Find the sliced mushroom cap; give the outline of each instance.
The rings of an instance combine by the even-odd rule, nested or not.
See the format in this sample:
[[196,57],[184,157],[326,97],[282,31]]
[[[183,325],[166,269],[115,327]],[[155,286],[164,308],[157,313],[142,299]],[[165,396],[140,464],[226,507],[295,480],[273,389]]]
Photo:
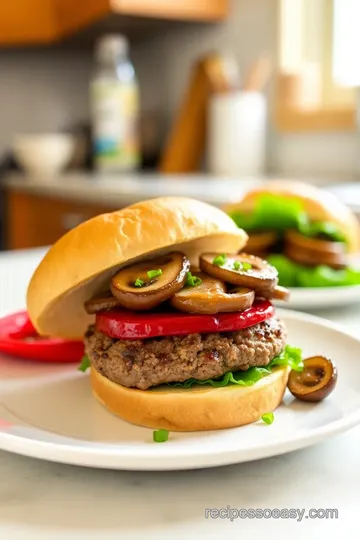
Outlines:
[[263,291],[257,295],[270,300],[275,299],[275,300],[288,301],[290,297],[290,291],[286,288],[282,286],[277,286],[273,289],[268,291]]
[[288,230],[285,235],[285,242],[295,248],[310,250],[314,252],[314,254],[318,253],[323,254],[345,254],[346,250],[346,245],[342,242],[338,242],[319,239],[304,236],[298,232],[293,230]]
[[174,295],[171,300],[172,306],[181,311],[192,313],[214,314],[222,312],[233,312],[242,311],[251,307],[255,297],[255,292],[247,288],[239,288],[233,293],[227,293],[225,284],[220,280],[198,271],[194,275],[203,281],[198,285],[192,286],[186,286]]
[[285,255],[295,262],[309,266],[325,265],[335,269],[344,269],[347,265],[347,259],[346,255],[341,253],[315,252],[313,250],[304,248],[297,247],[292,244],[286,244],[284,250]]
[[200,266],[203,271],[212,276],[233,285],[254,289],[256,291],[271,290],[278,284],[278,273],[275,267],[274,267],[264,260],[253,255],[242,253],[236,255],[230,254],[206,253],[200,256]]
[[85,302],[84,307],[88,314],[95,314],[104,311],[113,309],[120,305],[118,300],[114,297],[110,291],[102,295],[97,296]]
[[111,280],[111,292],[121,305],[132,310],[148,310],[153,308],[167,300],[183,287],[187,273],[190,267],[190,262],[184,254],[179,252],[175,252],[130,266],[119,271]]
[[337,369],[330,359],[322,356],[314,356],[304,360],[304,368],[302,372],[298,372],[293,369],[290,373],[288,383],[288,387],[291,393],[298,399],[303,401],[316,402],[325,399],[334,390],[337,380]]
[[247,253],[251,254],[255,254],[264,253],[277,242],[277,234],[271,231],[268,232],[249,233],[249,237],[247,243],[245,247]]

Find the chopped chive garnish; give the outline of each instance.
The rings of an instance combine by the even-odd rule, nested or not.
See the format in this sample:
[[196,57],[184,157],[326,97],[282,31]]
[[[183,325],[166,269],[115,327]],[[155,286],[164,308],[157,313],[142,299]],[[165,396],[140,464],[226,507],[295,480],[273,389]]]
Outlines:
[[241,261],[234,261],[233,265],[233,269],[236,271],[238,271],[241,267],[242,269],[242,263],[239,262]]
[[223,266],[225,263],[227,258],[225,254],[223,254],[216,256],[213,260],[213,264],[219,266]]
[[244,271],[252,269],[252,265],[250,263],[244,262],[243,261],[242,265],[243,270],[246,270]]
[[164,429],[158,429],[160,430],[153,431],[153,441],[159,443],[168,441],[169,435],[169,431]]
[[187,272],[186,281],[186,286],[190,287],[194,287],[199,285],[203,282],[202,281],[199,277],[195,276],[193,276],[191,272]]
[[91,365],[90,360],[88,356],[86,355],[84,355],[82,359],[79,368],[78,366],[78,370],[82,372],[86,372],[89,367],[90,369]]
[[144,281],[139,278],[138,277],[135,281],[134,286],[137,287],[142,287],[144,285]]
[[153,279],[157,277],[162,275],[162,271],[161,269],[157,269],[155,270],[151,270],[147,271],[147,276],[148,274],[149,279]]
[[273,412],[271,412],[263,414],[261,418],[263,422],[267,424],[267,425],[271,425],[272,424],[274,420],[274,416]]

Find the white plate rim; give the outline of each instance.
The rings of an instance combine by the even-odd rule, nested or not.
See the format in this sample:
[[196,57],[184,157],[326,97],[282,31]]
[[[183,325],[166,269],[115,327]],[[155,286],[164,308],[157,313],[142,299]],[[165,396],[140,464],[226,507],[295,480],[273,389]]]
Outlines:
[[[0,449],[21,455],[54,462],[86,467],[138,471],[155,471],[186,470],[215,467],[250,461],[238,455],[242,451],[238,448],[214,451],[205,447],[201,450],[187,455],[180,450],[167,456],[164,450],[164,445],[158,445],[159,451],[158,455],[152,456],[146,455],[146,460],[141,461],[142,455],[132,452],[133,456],[122,455],[118,446],[110,448],[97,443],[93,446],[84,448],[70,444],[60,444],[22,437],[0,429]],[[320,428],[315,433],[311,432],[306,435],[302,434],[282,443],[274,442],[251,451],[251,461],[280,455],[316,444],[330,436],[334,436],[350,429],[360,423],[360,409],[342,418]],[[314,324],[341,334],[352,340],[360,347],[360,339],[341,325],[327,320],[317,316],[288,309],[277,309],[277,313],[280,317]],[[127,463],[120,463],[121,459],[126,457]],[[181,464],[175,464],[177,459],[181,459]]]

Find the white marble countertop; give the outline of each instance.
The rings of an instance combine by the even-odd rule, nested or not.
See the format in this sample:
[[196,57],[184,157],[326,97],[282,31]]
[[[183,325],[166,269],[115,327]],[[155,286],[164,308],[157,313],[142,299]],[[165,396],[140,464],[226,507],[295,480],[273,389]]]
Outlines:
[[[325,538],[329,540],[357,540],[359,536],[360,469],[359,464],[360,426],[324,443],[285,455],[255,462],[212,469],[173,473],[144,473],[95,470],[50,463],[0,452],[0,540],[53,540],[73,539],[96,540],[100,538],[112,540],[147,538],[151,539],[196,538],[243,538],[247,540],[269,538],[299,540]],[[0,254],[0,314],[23,308],[27,282],[44,251],[34,250]],[[229,505],[233,508],[306,509],[338,509],[339,519],[305,519],[299,523],[293,519],[238,519],[234,521],[205,518],[205,508],[225,508]],[[322,311],[317,314],[344,325],[357,335],[360,307],[354,307]]]
[[[7,189],[18,189],[22,191],[39,195],[52,196],[69,200],[116,206],[128,205],[144,199],[162,196],[183,196],[197,198],[214,205],[220,205],[232,202],[238,198],[246,191],[271,179],[271,177],[255,178],[240,178],[218,177],[203,174],[193,175],[177,175],[141,174],[105,176],[83,173],[70,173],[56,177],[29,177],[17,174],[8,175],[3,182]],[[327,179],[316,178],[318,179],[303,179],[317,185],[324,186],[333,183]]]

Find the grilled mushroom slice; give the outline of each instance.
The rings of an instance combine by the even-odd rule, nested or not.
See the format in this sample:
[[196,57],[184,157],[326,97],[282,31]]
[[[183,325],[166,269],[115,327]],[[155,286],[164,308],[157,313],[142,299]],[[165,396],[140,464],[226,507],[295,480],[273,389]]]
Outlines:
[[314,256],[316,253],[325,254],[345,254],[346,248],[344,242],[338,242],[319,239],[307,237],[293,230],[288,230],[285,235],[285,240],[287,244],[292,246],[296,248],[309,250],[314,252]]
[[336,269],[344,268],[347,264],[347,259],[344,242],[336,242],[306,237],[296,231],[291,230],[286,233],[285,240],[285,247],[284,251],[287,256],[296,262],[310,266],[315,266],[323,264]]
[[220,280],[201,272],[192,275],[200,279],[201,283],[184,287],[172,297],[171,302],[172,306],[179,310],[190,313],[216,314],[222,312],[231,312],[242,311],[251,307],[255,297],[255,292],[247,288],[237,288],[234,293],[227,293],[225,284]]
[[85,302],[84,307],[88,314],[95,314],[104,311],[110,310],[120,305],[118,300],[114,297],[110,291],[102,295],[97,296]]
[[132,310],[150,310],[171,297],[184,286],[187,273],[190,267],[190,262],[184,254],[179,252],[173,252],[166,255],[127,267],[119,271],[111,280],[111,292],[121,305]]
[[337,380],[337,369],[330,359],[320,356],[314,356],[304,360],[304,368],[302,372],[298,372],[293,369],[290,373],[288,383],[288,387],[291,393],[298,399],[303,401],[316,402],[323,400],[334,390]]
[[245,247],[247,253],[254,254],[258,255],[260,253],[264,253],[277,242],[277,233],[270,231],[267,232],[249,233],[249,237],[247,243]]
[[228,254],[206,253],[200,257],[200,268],[206,273],[225,282],[235,285],[253,289],[256,291],[271,290],[278,284],[278,272],[274,267],[264,260],[258,257],[244,253],[236,254],[238,255]]
[[285,245],[284,254],[297,263],[302,264],[309,266],[327,265],[328,266],[335,269],[344,269],[347,265],[347,258],[345,254],[339,253],[319,252],[315,252],[309,249],[297,247],[291,244]]
[[290,297],[290,291],[286,288],[282,286],[277,286],[273,289],[268,291],[263,291],[257,295],[270,300],[274,299],[277,300],[288,301]]

